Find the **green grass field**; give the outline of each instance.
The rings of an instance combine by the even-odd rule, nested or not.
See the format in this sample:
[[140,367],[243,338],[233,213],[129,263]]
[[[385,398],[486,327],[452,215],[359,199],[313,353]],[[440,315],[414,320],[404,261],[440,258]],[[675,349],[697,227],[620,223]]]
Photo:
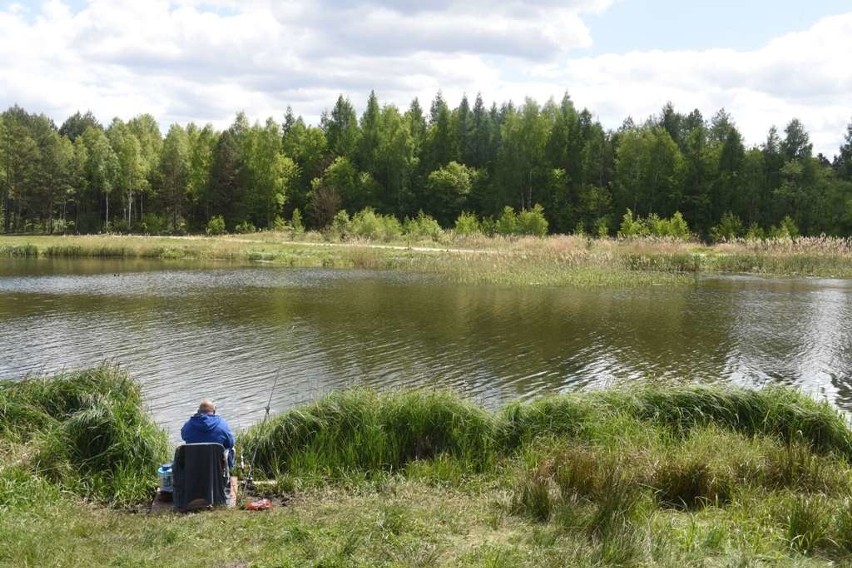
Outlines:
[[270,511],[226,510],[188,515],[144,513],[156,487],[156,466],[170,454],[163,432],[148,419],[135,384],[119,367],[103,366],[95,369],[0,384],[0,565],[17,566],[305,566],[834,566],[852,562],[852,435],[843,416],[829,406],[786,388],[751,390],[727,387],[653,385],[554,396],[489,411],[448,391],[421,390],[380,393],[368,390],[341,391],[285,413],[240,434],[237,442],[247,456],[258,450],[254,477],[269,480],[261,487],[280,504]]

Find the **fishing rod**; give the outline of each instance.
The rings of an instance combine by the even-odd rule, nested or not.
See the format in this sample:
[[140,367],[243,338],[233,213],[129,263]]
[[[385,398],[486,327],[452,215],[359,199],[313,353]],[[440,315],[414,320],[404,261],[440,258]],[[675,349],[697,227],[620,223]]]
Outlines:
[[245,486],[247,490],[254,490],[253,477],[253,466],[264,429],[265,424],[269,416],[271,404],[271,402],[283,365],[281,365],[276,373],[273,385],[270,391],[268,401],[265,410],[265,414],[259,430],[258,437],[249,464],[248,474],[245,480]]

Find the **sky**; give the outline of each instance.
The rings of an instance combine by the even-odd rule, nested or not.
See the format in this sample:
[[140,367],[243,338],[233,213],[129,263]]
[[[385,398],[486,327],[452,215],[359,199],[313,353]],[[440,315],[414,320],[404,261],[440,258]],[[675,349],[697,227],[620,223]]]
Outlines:
[[466,93],[471,101],[480,92],[487,105],[531,98],[542,104],[568,93],[578,108],[586,108],[607,128],[618,128],[628,116],[639,122],[656,113],[669,101],[684,115],[697,107],[707,119],[723,107],[733,118],[749,146],[762,143],[773,124],[782,132],[793,117],[803,121],[816,151],[834,157],[852,119],[852,4],[847,0],[464,0],[67,0],[0,1],[0,110],[17,103],[29,112],[45,113],[59,124],[76,111],[91,111],[103,123],[151,112],[165,132],[170,124],[209,123],[224,130],[241,110],[252,120],[282,119],[287,106],[314,125],[342,94],[361,112],[372,89],[382,104],[394,104],[404,111],[416,96],[426,109],[439,91],[453,108]]

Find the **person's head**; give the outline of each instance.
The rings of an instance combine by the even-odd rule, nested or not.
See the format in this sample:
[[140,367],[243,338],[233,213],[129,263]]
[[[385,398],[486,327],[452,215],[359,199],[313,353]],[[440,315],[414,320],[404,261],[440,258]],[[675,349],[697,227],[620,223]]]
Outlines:
[[203,400],[199,405],[198,410],[198,414],[216,414],[216,406],[214,402],[209,400]]

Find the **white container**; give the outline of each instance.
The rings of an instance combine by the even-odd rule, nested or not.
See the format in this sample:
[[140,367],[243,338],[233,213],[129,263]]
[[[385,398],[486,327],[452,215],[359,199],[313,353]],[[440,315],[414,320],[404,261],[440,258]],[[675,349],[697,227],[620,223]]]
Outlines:
[[172,463],[165,463],[158,469],[159,489],[161,493],[173,493]]

